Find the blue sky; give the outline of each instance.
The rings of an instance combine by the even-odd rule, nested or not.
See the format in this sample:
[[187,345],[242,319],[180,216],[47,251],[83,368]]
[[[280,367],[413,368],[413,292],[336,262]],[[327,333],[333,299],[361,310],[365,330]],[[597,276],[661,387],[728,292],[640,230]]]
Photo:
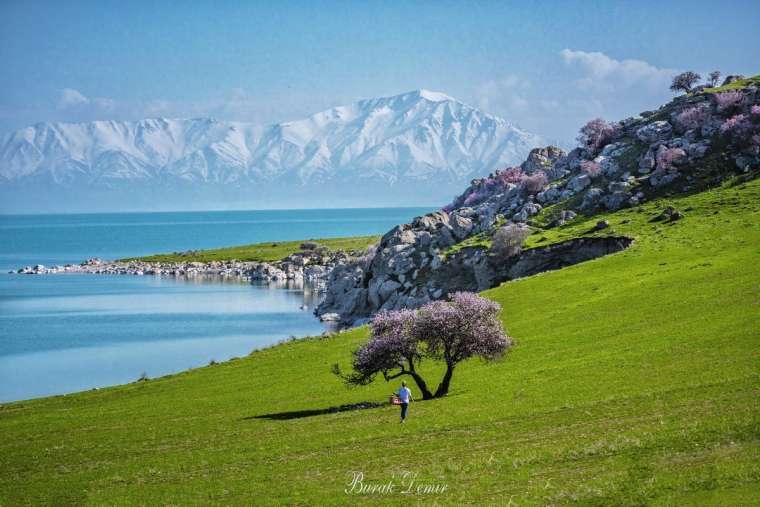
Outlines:
[[298,118],[330,107],[369,97],[391,95],[419,88],[437,90],[501,116],[550,139],[570,143],[582,121],[597,116],[615,120],[654,107],[670,97],[669,80],[678,70],[751,74],[760,73],[760,1],[706,2],[695,1],[565,2],[318,2],[148,1],[44,2],[6,0],[0,4],[0,133],[41,121],[211,116],[266,124]]

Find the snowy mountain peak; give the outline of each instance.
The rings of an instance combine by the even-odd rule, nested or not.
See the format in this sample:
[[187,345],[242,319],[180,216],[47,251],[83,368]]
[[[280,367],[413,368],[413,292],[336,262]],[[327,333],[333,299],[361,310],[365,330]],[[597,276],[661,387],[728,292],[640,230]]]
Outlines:
[[456,101],[455,99],[443,93],[439,92],[432,91],[424,89],[417,90],[417,92],[420,97],[433,102]]
[[[43,123],[0,137],[0,198],[5,212],[38,205],[42,201],[30,195],[44,191],[54,194],[50,207],[67,200],[75,201],[78,209],[139,209],[205,207],[246,207],[297,207],[361,205],[443,204],[471,179],[523,160],[531,149],[543,144],[541,139],[497,117],[482,112],[443,93],[422,89],[395,96],[371,99],[329,109],[306,118],[261,128],[249,123],[222,121],[210,118],[178,119],[155,118],[129,122],[105,121],[78,124]],[[154,190],[160,203],[144,202]],[[107,194],[101,204],[95,197]]]

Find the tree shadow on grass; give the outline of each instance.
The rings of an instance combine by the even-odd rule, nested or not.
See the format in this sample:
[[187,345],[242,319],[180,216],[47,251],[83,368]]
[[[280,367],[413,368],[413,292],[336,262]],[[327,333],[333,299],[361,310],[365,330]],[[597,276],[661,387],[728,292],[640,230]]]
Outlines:
[[358,402],[360,403],[348,404],[320,409],[312,409],[265,414],[245,417],[241,420],[267,419],[270,420],[287,420],[303,418],[339,412],[377,408],[387,405],[389,403],[366,402]]

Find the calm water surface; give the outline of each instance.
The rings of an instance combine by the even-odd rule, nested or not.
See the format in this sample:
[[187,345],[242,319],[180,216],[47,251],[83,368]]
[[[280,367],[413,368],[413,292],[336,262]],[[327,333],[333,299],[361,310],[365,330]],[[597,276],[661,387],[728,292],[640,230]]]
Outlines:
[[[255,284],[210,278],[192,279],[89,275],[58,275],[38,276],[1,274],[0,279],[0,402],[64,393],[134,381],[142,374],[154,377],[242,355],[287,338],[321,333],[325,329],[311,313],[319,295],[298,284]],[[397,208],[356,210],[305,210],[17,216],[0,216],[0,268],[4,272],[29,264],[62,264],[96,256],[109,259],[163,252],[217,247],[256,242],[374,234],[379,234],[430,209]]]

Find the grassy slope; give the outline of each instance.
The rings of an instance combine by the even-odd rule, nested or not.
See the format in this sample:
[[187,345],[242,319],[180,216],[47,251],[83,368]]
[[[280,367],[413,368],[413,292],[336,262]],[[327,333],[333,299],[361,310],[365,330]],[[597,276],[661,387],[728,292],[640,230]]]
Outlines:
[[342,250],[346,251],[353,250],[360,251],[379,240],[379,236],[363,236],[359,237],[335,238],[315,240],[303,240],[284,242],[275,242],[261,243],[216,249],[194,251],[187,254],[178,253],[160,254],[132,259],[124,259],[125,261],[134,260],[153,262],[202,262],[236,260],[241,261],[273,261],[280,260],[293,253],[301,251],[300,246],[304,241],[314,241],[319,245],[324,246],[333,251]]
[[[569,503],[597,504],[748,505],[760,499],[760,274],[760,180],[738,187],[721,189],[670,201],[682,210],[691,207],[684,219],[670,226],[648,222],[663,203],[648,203],[643,211],[609,215],[613,231],[638,238],[630,250],[565,269],[509,283],[485,293],[504,305],[504,321],[519,344],[505,361],[489,365],[474,361],[459,367],[449,398],[412,405],[409,423],[398,426],[396,410],[390,407],[280,420],[252,418],[266,414],[321,409],[345,403],[383,400],[392,387],[382,382],[348,391],[328,372],[332,363],[348,364],[350,351],[367,336],[364,328],[327,338],[290,343],[255,353],[250,357],[165,378],[81,394],[6,405],[0,411],[0,503],[180,504],[356,503],[342,492],[350,470],[363,470],[368,480],[387,481],[394,470],[412,470],[429,480],[447,482],[449,492],[430,498],[373,495],[372,502],[388,503],[505,504],[510,498],[518,505]],[[571,227],[587,230],[600,216]]]
[[713,88],[707,88],[705,91],[709,93],[717,93],[734,89],[744,88],[753,84],[760,85],[760,75],[756,75],[751,77],[745,78],[726,85]]

